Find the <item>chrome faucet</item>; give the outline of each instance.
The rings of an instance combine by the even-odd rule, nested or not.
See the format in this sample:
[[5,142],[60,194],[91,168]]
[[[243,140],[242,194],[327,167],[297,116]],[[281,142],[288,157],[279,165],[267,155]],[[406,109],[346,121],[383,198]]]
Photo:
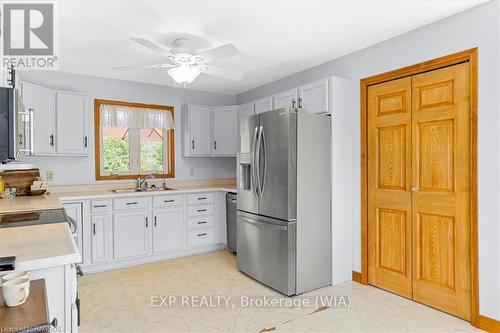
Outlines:
[[148,175],[142,178],[138,177],[137,180],[137,190],[141,190],[142,192],[143,188],[142,187],[146,180],[151,179],[149,180],[153,180],[156,178],[152,175]]

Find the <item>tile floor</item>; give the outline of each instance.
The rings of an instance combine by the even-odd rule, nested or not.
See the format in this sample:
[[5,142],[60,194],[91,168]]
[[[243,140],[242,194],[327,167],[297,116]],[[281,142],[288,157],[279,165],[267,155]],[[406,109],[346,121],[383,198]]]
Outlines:
[[[116,332],[307,332],[479,332],[468,323],[449,315],[376,288],[349,282],[300,295],[302,307],[281,306],[259,307],[257,303],[251,307],[247,307],[249,301],[241,296],[250,296],[254,303],[263,302],[266,296],[268,301],[284,302],[287,298],[237,271],[235,257],[225,250],[193,256],[89,275],[82,278],[79,283],[79,292],[82,303],[80,333]],[[331,300],[330,296],[336,296],[337,306],[322,306],[316,300]],[[210,295],[219,297],[201,298]],[[199,296],[194,299],[187,296]],[[202,301],[213,302],[208,304]],[[169,307],[168,300],[172,302]]]

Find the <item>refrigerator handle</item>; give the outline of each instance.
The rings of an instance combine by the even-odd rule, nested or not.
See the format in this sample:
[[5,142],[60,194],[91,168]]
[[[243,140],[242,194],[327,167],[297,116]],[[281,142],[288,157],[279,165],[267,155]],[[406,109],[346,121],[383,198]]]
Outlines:
[[261,125],[259,129],[257,144],[256,153],[256,175],[258,187],[258,193],[261,198],[262,198],[261,178],[260,177],[260,152],[262,136],[263,126]]
[[254,192],[255,196],[258,197],[258,192],[256,178],[256,147],[258,135],[258,127],[255,127],[253,139],[252,155],[251,166],[251,175]]
[[265,133],[263,127],[261,127],[261,130],[260,139],[262,142],[263,149],[264,153],[263,155],[264,159],[264,166],[262,180],[262,186],[260,186],[260,194],[261,198],[262,198],[264,190],[265,190],[266,183],[267,165],[267,160],[266,156],[267,152],[265,137]]

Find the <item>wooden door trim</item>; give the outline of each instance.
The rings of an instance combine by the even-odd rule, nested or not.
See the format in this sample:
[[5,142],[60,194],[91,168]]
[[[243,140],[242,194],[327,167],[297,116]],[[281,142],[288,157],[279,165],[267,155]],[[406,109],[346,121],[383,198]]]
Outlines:
[[[477,208],[477,110],[478,97],[477,78],[478,49],[474,48],[463,51],[395,70],[365,78],[360,81],[361,154],[360,158],[361,162],[361,262],[360,283],[368,284],[368,171],[367,118],[367,92],[369,86],[405,77],[423,73],[437,69],[465,62],[470,62],[470,151],[471,155],[470,164],[470,190],[471,252],[471,324],[478,327],[479,323],[479,293],[478,270],[478,231]],[[360,277],[356,274],[357,280]]]

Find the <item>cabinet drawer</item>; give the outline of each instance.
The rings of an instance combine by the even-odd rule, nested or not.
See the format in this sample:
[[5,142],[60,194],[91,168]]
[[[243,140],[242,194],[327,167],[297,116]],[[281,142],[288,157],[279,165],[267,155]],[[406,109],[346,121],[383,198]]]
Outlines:
[[213,203],[214,201],[214,193],[200,193],[198,194],[192,194],[188,195],[188,205],[193,205],[204,204]]
[[189,218],[188,221],[188,228],[213,227],[214,223],[214,217],[212,216],[206,216],[204,217],[199,217]]
[[123,210],[134,209],[147,208],[148,206],[148,198],[146,197],[133,197],[129,198],[122,198],[114,199],[113,202],[113,206],[115,210]]
[[181,205],[184,203],[184,196],[180,195],[165,195],[163,196],[154,196],[153,199],[153,207],[165,207]]
[[108,211],[110,207],[109,208],[110,205],[108,200],[92,200],[91,203],[91,211],[92,213],[96,213],[107,212]]
[[188,207],[188,216],[197,217],[195,216],[200,216],[213,215],[214,211],[214,206],[212,205],[200,205],[198,206],[192,206]]
[[203,245],[210,244],[214,242],[214,229],[212,228],[203,228],[205,229],[201,229],[190,231],[189,230],[188,237],[188,246],[190,247]]

